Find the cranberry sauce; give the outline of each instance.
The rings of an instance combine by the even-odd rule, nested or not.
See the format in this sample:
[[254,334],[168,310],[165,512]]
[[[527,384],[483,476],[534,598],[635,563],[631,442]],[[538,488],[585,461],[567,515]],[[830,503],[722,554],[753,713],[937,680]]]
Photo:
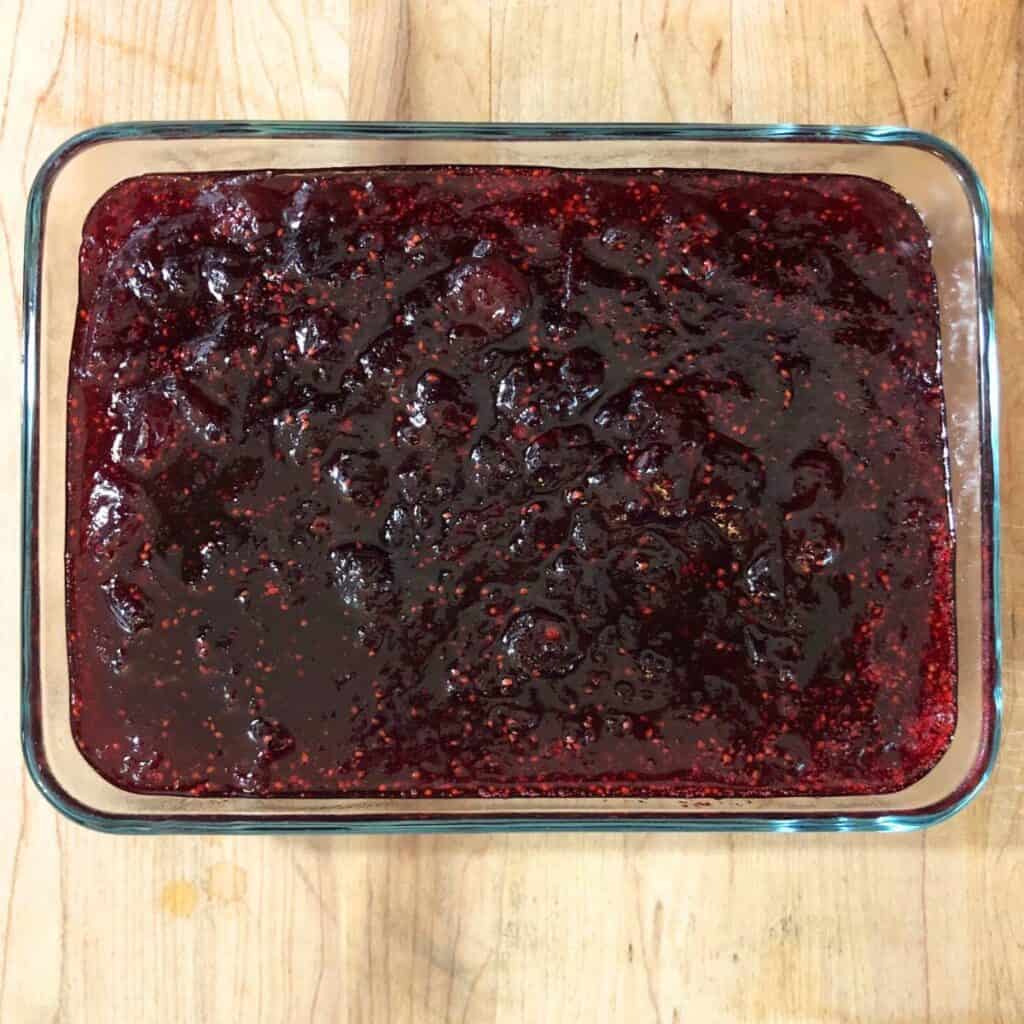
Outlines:
[[70,365],[67,540],[73,729],[84,755],[105,777],[130,790],[197,794],[466,796],[831,794],[894,791],[921,777],[947,747],[955,722],[953,586],[935,285],[926,232],[913,208],[882,184],[853,176],[759,176],[727,172],[435,167],[292,174],[151,176],[120,183],[97,204],[83,230],[79,318]]

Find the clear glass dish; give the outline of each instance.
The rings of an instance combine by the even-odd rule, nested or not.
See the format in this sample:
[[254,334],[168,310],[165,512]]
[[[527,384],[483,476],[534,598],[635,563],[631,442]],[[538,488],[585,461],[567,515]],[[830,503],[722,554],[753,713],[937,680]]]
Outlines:
[[[124,123],[92,129],[67,141],[41,167],[28,200],[25,260],[25,364],[23,448],[23,570],[22,734],[29,772],[51,803],[75,821],[110,832],[232,831],[711,830],[809,831],[906,830],[939,822],[963,807],[980,789],[993,767],[1000,725],[998,382],[993,318],[990,217],[982,184],[964,156],[939,138],[902,129],[820,126],[395,124],[311,122]],[[65,467],[67,379],[77,295],[77,257],[85,215],[109,186],[141,173],[258,169],[302,169],[436,163],[552,165],[577,168],[658,166],[752,171],[861,174],[887,183],[914,203],[931,233],[938,285],[954,518],[957,536],[958,725],[950,748],[927,775],[903,791],[875,796],[695,800],[618,798],[404,799],[193,797],[136,794],[107,783],[87,762],[72,739],[65,613]]]

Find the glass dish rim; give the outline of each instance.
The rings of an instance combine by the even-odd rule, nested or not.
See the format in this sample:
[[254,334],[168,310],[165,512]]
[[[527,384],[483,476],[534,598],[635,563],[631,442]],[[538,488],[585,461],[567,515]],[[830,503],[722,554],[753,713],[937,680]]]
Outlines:
[[[972,165],[956,147],[933,134],[894,126],[684,123],[516,123],[257,120],[253,121],[136,121],[105,124],[75,134],[56,148],[39,169],[28,195],[23,270],[24,369],[22,402],[21,699],[22,748],[31,778],[49,802],[62,814],[80,824],[103,832],[140,834],[318,832],[390,833],[546,831],[807,832],[838,831],[907,831],[934,825],[957,813],[976,796],[993,772],[1002,727],[1000,550],[999,383],[993,300],[991,213],[984,187]],[[331,818],[322,816],[266,815],[258,819],[218,815],[162,818],[100,814],[73,799],[47,771],[34,735],[32,697],[35,677],[38,596],[35,584],[39,366],[41,273],[47,195],[56,176],[69,160],[86,148],[106,142],[139,139],[247,138],[309,138],[544,141],[677,140],[716,142],[800,142],[897,145],[928,151],[950,166],[965,191],[973,220],[978,294],[979,429],[982,443],[982,547],[988,540],[988,613],[990,620],[991,709],[984,738],[987,748],[976,769],[953,794],[934,806],[903,813],[843,815],[819,813],[784,815],[749,813],[699,817],[644,815],[643,811],[579,817],[538,813],[502,816],[497,801],[495,814],[435,818],[410,812],[402,817]]]

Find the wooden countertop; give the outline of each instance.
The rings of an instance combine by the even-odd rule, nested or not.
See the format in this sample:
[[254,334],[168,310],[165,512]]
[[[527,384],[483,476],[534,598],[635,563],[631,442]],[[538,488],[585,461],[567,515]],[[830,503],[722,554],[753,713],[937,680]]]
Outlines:
[[1000,763],[986,792],[959,817],[927,833],[885,836],[591,835],[440,837],[119,838],[93,834],[59,819],[27,780],[18,746],[16,584],[0,608],[0,642],[8,695],[0,721],[0,765],[12,774],[0,793],[0,1016],[2,1022],[366,1022],[372,1024],[765,1021],[1014,1022],[1024,1018],[1024,704],[1019,697],[1024,641],[1016,636],[1017,568],[1024,568],[1024,466],[1015,451],[1024,369],[1024,6],[1008,0],[591,2],[249,2],[0,0],[0,167],[0,305],[7,355],[0,376],[0,471],[8,482],[0,543],[12,577],[16,572],[21,254],[25,192],[44,157],[70,133],[105,121],[160,118],[241,118],[772,121],[905,124],[938,133],[965,149],[987,184],[995,218],[998,324],[1002,354],[1006,729]]

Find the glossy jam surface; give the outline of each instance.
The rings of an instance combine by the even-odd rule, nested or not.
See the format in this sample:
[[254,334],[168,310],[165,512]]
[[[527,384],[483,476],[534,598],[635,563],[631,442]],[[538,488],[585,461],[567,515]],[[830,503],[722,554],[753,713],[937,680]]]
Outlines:
[[73,729],[83,753],[102,774],[127,789],[197,794],[470,796],[827,794],[894,791],[921,776],[945,750],[955,723],[953,588],[934,277],[923,223],[905,201],[880,183],[854,177],[754,176],[727,172],[412,168],[293,174],[154,176],[123,182],[101,199],[85,226],[69,399],[68,576]]

